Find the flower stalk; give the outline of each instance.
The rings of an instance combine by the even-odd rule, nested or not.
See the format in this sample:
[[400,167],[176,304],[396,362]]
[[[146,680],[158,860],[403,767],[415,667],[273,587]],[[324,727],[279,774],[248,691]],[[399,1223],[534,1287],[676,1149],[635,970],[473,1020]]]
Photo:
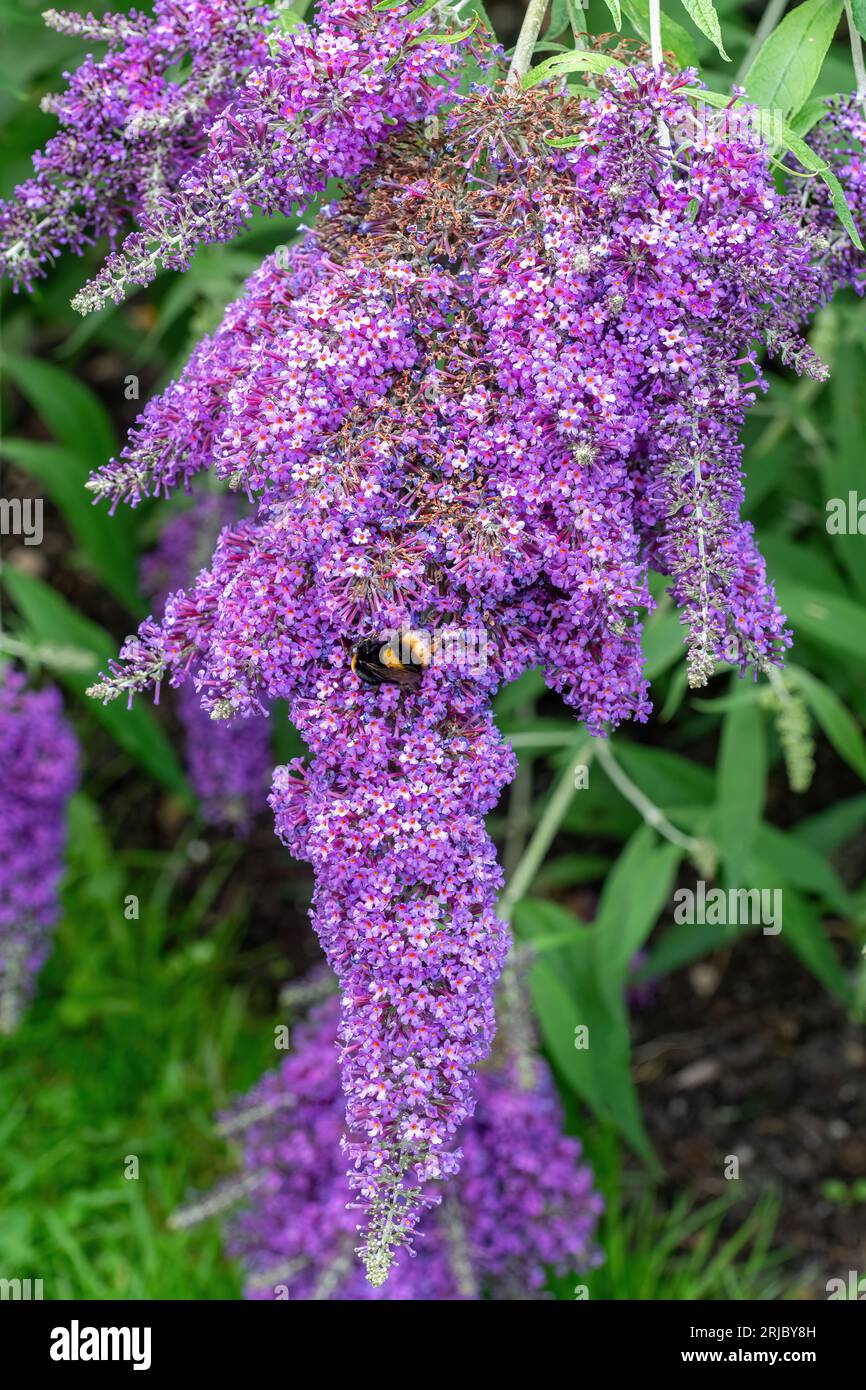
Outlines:
[[864,65],[864,57],[862,40],[854,21],[851,0],[845,0],[844,6],[850,41],[854,69],[855,73],[857,97],[862,107],[866,102],[866,65]]
[[548,6],[549,0],[529,0],[520,32],[514,50],[507,80],[510,85],[519,85],[529,68],[534,50]]

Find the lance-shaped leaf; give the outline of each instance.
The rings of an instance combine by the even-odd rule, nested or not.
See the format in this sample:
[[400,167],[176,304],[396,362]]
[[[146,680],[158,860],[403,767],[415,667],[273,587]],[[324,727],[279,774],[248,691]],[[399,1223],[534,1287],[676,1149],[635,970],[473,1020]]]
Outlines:
[[684,7],[696,26],[714,45],[725,61],[730,61],[729,57],[724,48],[719,18],[712,0],[682,0]]

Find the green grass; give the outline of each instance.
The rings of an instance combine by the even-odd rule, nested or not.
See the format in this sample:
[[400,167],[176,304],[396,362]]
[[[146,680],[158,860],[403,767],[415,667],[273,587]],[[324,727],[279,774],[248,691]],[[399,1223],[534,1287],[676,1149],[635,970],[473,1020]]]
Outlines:
[[730,1219],[732,1204],[744,1195],[742,1182],[730,1182],[730,1193],[700,1205],[688,1194],[679,1194],[669,1206],[662,1202],[649,1179],[643,1173],[622,1170],[619,1147],[614,1132],[595,1129],[587,1137],[587,1153],[606,1204],[598,1235],[605,1261],[597,1268],[570,1281],[556,1280],[557,1298],[627,1301],[779,1300],[801,1297],[802,1290],[782,1269],[789,1252],[773,1248],[780,1203],[776,1192],[745,1193],[754,1200],[746,1218],[735,1223]]
[[678,1197],[668,1210],[659,1204],[651,1191],[628,1193],[617,1192],[606,1212],[603,1233],[605,1263],[585,1279],[590,1299],[693,1301],[712,1300],[775,1300],[797,1296],[797,1291],[777,1268],[785,1258],[784,1252],[770,1250],[778,1214],[778,1199],[771,1193],[758,1196],[748,1216],[731,1235],[724,1235],[721,1228],[732,1201],[726,1197],[698,1206],[687,1196]]
[[[166,1218],[192,1190],[206,1187],[230,1166],[225,1147],[213,1134],[212,1113],[233,1092],[249,1084],[273,1059],[270,1022],[250,1017],[242,990],[227,984],[239,924],[223,917],[201,934],[209,906],[231,864],[232,849],[219,856],[192,900],[184,902],[175,887],[188,861],[182,845],[174,856],[156,856],[146,878],[124,876],[91,803],[79,797],[73,809],[65,916],[37,998],[16,1035],[0,1046],[0,1277],[42,1278],[45,1298],[235,1298],[240,1292],[240,1274],[223,1259],[217,1223],[179,1234],[166,1229]],[[125,920],[124,900],[133,891],[140,895],[140,920]],[[138,1157],[138,1179],[123,1176],[130,1154]]]

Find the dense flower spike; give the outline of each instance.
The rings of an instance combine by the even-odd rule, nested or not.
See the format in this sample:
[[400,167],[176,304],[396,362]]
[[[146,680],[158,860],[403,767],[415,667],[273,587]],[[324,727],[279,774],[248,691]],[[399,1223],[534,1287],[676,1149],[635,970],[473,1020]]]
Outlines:
[[[184,730],[187,771],[206,820],[214,825],[233,828],[239,836],[247,832],[254,817],[263,806],[272,763],[268,722],[260,716],[226,722],[213,719],[203,708],[193,685],[186,683],[178,691],[178,714]],[[213,494],[198,495],[192,508],[174,517],[163,530],[156,550],[146,557],[143,568],[144,584],[161,607],[167,594],[194,580],[197,571],[210,556],[220,530],[238,518],[237,499]]]
[[67,802],[78,784],[78,750],[76,741],[62,714],[60,694],[54,687],[29,691],[21,674],[8,667],[0,673],[0,759],[5,770],[0,797],[0,1034],[14,1030],[50,948],[50,938],[60,910],[58,887],[63,868]]
[[77,254],[103,234],[114,236],[130,223],[154,215],[201,152],[204,131],[234,93],[240,73],[267,58],[265,30],[270,10],[239,0],[156,0],[153,17],[132,10],[129,15],[81,16],[47,11],[44,19],[64,33],[108,43],[108,53],[100,60],[89,55],[70,78],[67,92],[45,99],[43,107],[57,115],[61,129],[34,159],[36,175],[16,188],[14,201],[0,204],[0,273],[29,288],[66,247]]
[[[481,822],[513,769],[489,717],[494,690],[536,664],[595,734],[649,712],[639,636],[648,561],[667,572],[687,629],[691,680],[703,683],[721,660],[760,668],[777,661],[788,637],[749,527],[738,516],[743,494],[738,430],[761,382],[755,342],[818,374],[796,327],[822,295],[815,240],[775,192],[765,150],[747,127],[705,134],[681,79],[640,68],[610,72],[598,101],[484,87],[455,102],[436,130],[397,130],[384,157],[361,174],[290,258],[270,258],[176,386],[148,408],[126,457],[94,478],[93,491],[132,498],[182,482],[204,465],[258,499],[258,517],[229,526],[194,585],[168,598],[161,623],[146,623],[96,692],[104,697],[192,677],[205,707],[219,715],[251,712],[282,696],[313,754],[310,767],[278,770],[272,798],[280,835],[316,868],[315,923],[344,995],[340,1040],[352,1179],[368,1212],[363,1253],[374,1283],[385,1278],[393,1247],[412,1240],[430,1178],[458,1171],[457,1132],[472,1111],[471,1073],[491,1046],[493,989],[508,943],[492,908],[500,877]],[[361,685],[348,661],[355,642],[393,630],[429,633],[431,664],[411,687]],[[659,115],[677,132],[672,165],[656,140]]]
[[482,821],[513,771],[513,756],[497,734],[482,697],[472,690],[462,694],[431,671],[418,709],[409,712],[392,686],[371,701],[342,670],[320,678],[316,698],[296,702],[293,712],[314,759],[307,778],[296,767],[277,771],[272,799],[279,833],[295,855],[310,859],[316,872],[315,922],[329,961],[340,979],[345,1009],[340,1031],[348,1129],[347,1156],[356,1172],[353,1183],[370,1215],[364,1256],[374,1283],[385,1278],[393,1246],[408,1243],[417,1218],[419,1189],[427,1179],[455,1171],[453,1145],[457,1130],[472,1110],[472,1071],[489,1051],[494,1029],[493,992],[508,944],[506,930],[495,914],[495,898],[502,879]]
[[464,1159],[460,1176],[441,1194],[434,1184],[427,1193],[430,1206],[420,1225],[414,1257],[401,1257],[385,1289],[377,1294],[363,1278],[353,1258],[358,1213],[348,1206],[338,1144],[344,1120],[335,1042],[340,1010],[335,1000],[319,1007],[293,1038],[294,1049],[279,1068],[266,1075],[224,1122],[224,1132],[242,1139],[244,1175],[254,1185],[246,1206],[230,1221],[228,1249],[244,1259],[247,1297],[303,1299],[409,1299],[524,1298],[541,1295],[549,1271],[564,1273],[593,1264],[592,1235],[602,1203],[593,1190],[591,1170],[580,1164],[580,1144],[562,1134],[562,1118],[548,1071],[540,1059],[533,1062],[533,1086],[522,1089],[508,1066],[482,1072],[476,1080],[477,1106],[462,1135]]
[[368,0],[323,0],[311,24],[298,24],[288,35],[271,34],[268,59],[254,68],[224,111],[209,125],[206,150],[181,179],[176,190],[153,203],[139,219],[142,229],[128,237],[119,253],[110,255],[99,275],[73,302],[84,312],[121,297],[129,286],[149,284],[160,266],[184,268],[199,243],[228,240],[244,227],[256,208],[272,215],[302,209],[335,178],[352,178],[371,163],[385,138],[408,124],[434,115],[449,94],[464,58],[462,43],[444,44],[435,40],[433,13],[413,19],[408,5],[379,14]]

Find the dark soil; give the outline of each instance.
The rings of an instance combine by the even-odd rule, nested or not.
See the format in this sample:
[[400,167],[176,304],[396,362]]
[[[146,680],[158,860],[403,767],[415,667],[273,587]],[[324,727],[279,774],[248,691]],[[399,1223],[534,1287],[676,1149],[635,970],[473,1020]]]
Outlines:
[[866,1175],[866,1035],[776,938],[744,939],[727,952],[666,980],[653,1006],[634,1015],[636,1080],[646,1124],[672,1187],[710,1199],[732,1191],[724,1172],[729,1156],[737,1156],[744,1193],[742,1217],[760,1190],[773,1187],[782,1201],[774,1247],[790,1251],[789,1272],[807,1297],[827,1298],[827,1280],[866,1272],[866,1204],[830,1200],[823,1187],[834,1180],[849,1186]]

